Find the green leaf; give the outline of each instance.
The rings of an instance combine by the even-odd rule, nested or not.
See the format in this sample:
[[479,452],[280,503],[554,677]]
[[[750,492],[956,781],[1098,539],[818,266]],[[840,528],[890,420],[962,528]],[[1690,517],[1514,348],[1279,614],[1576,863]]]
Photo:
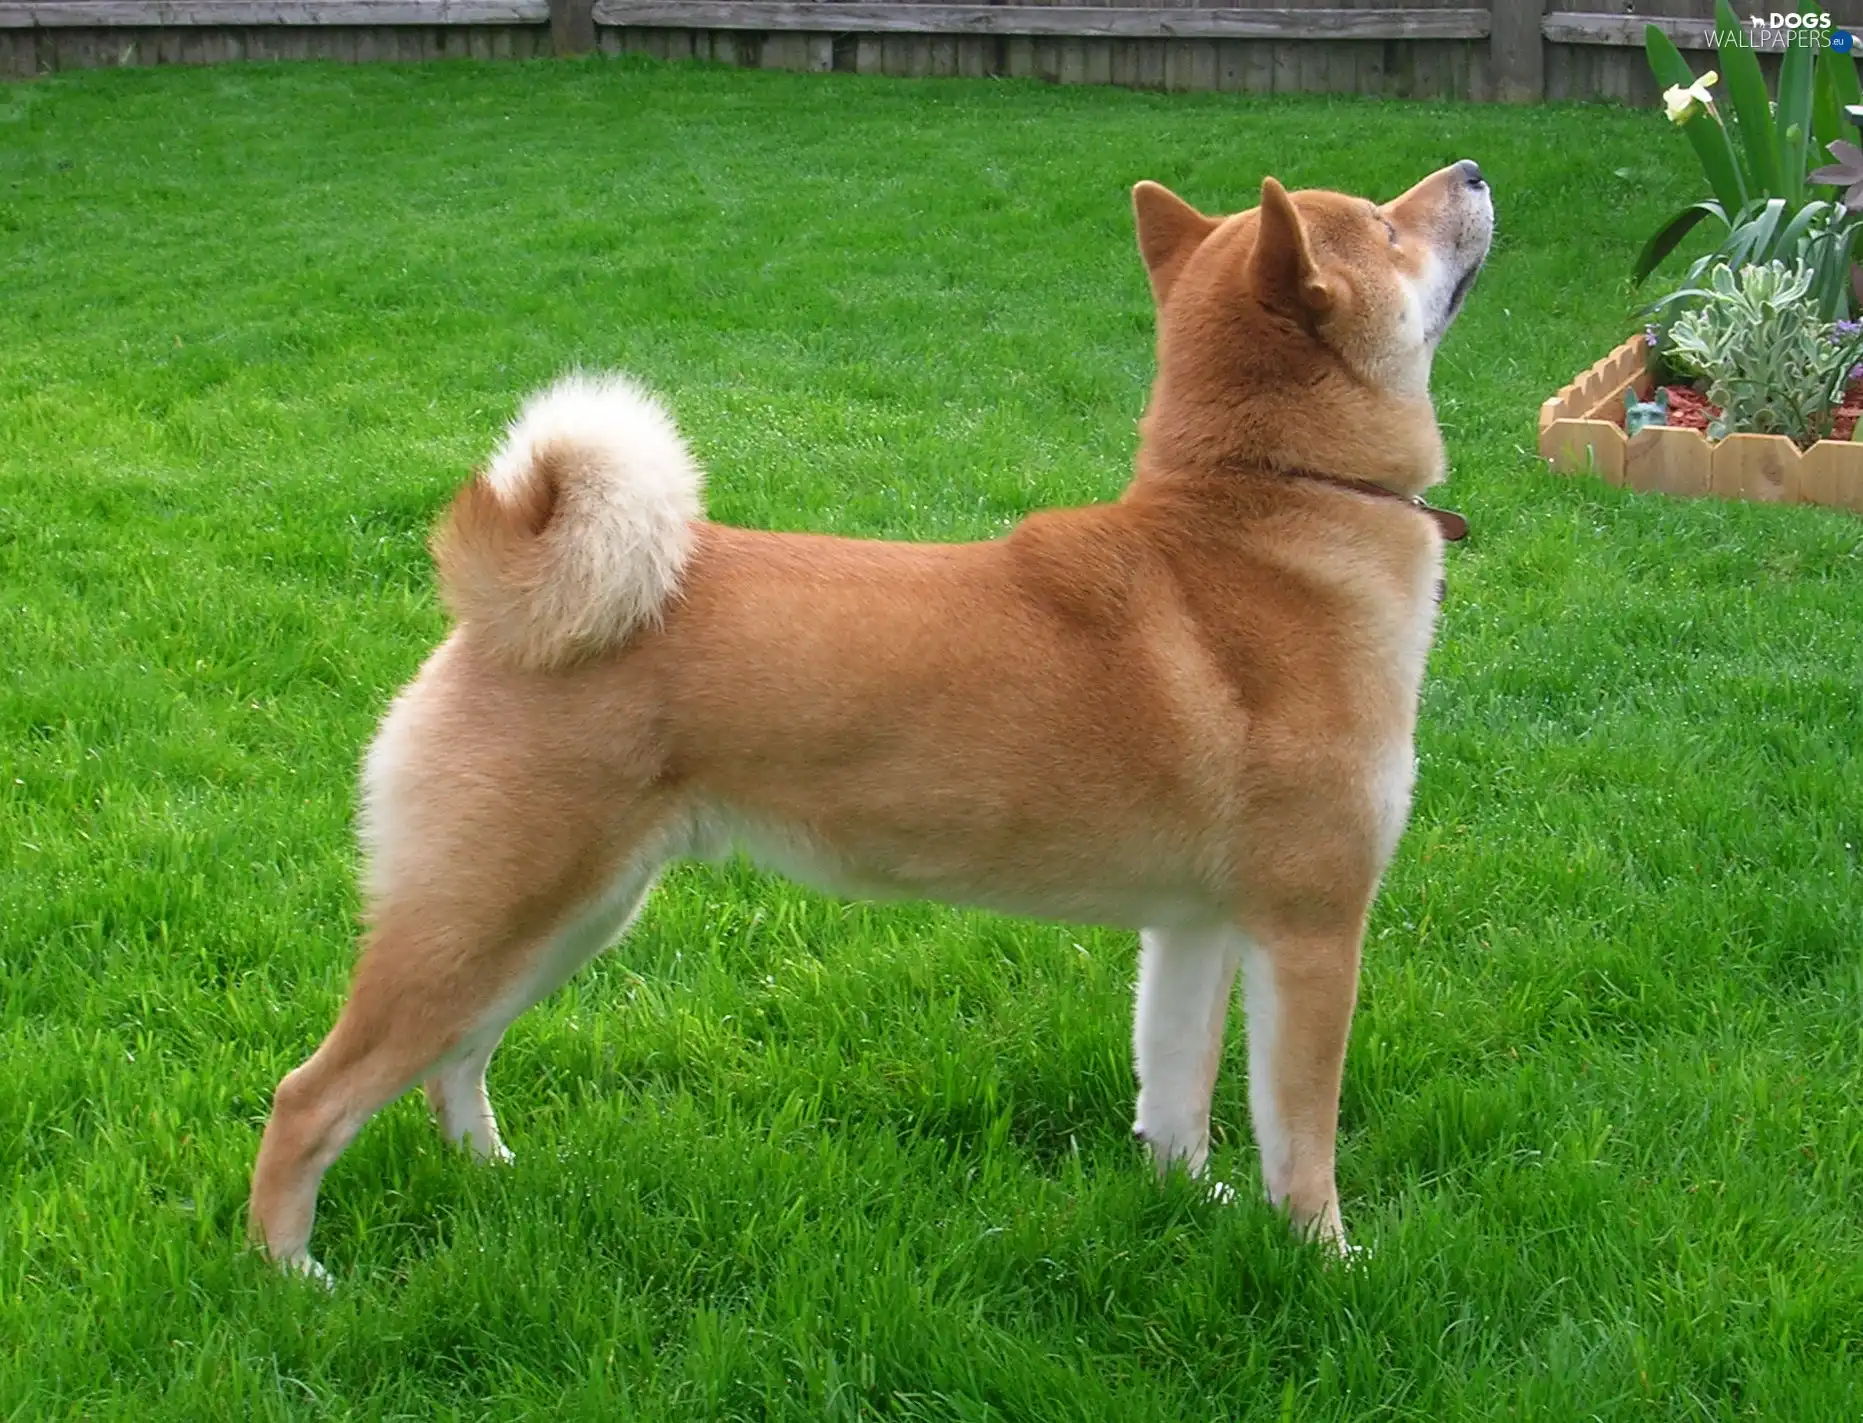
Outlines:
[[[1738,211],[1747,202],[1747,192],[1730,139],[1718,120],[1703,112],[1682,125],[1715,197],[1727,214]],[[1674,44],[1662,30],[1651,24],[1646,27],[1646,58],[1653,76],[1660,87],[1691,86],[1696,78]]]
[[1786,210],[1784,198],[1773,197],[1743,211],[1732,226],[1723,259],[1734,269],[1767,261],[1773,252],[1777,235]]
[[[1749,194],[1731,142],[1721,123],[1709,114],[1701,113],[1682,125],[1713,193],[1725,212],[1734,213],[1746,203]],[[1652,24],[1646,26],[1645,42],[1646,60],[1657,83],[1662,88],[1691,86],[1697,78],[1674,44],[1662,30]]]
[[1817,165],[1821,165],[1828,154],[1830,144],[1843,135],[1845,126],[1830,65],[1826,61],[1836,56],[1828,49],[1820,52],[1815,68],[1813,107],[1813,155]]
[[1778,164],[1784,196],[1794,205],[1804,201],[1808,153],[1811,133],[1814,65],[1813,50],[1807,45],[1789,43],[1781,64],[1776,121],[1778,140]]
[[1726,226],[1727,220],[1721,205],[1710,200],[1694,203],[1681,210],[1648,241],[1637,258],[1633,272],[1633,283],[1641,284],[1703,218],[1714,215]]
[[1797,211],[1778,236],[1777,246],[1782,256],[1789,256],[1808,235],[1813,224],[1821,219],[1829,211],[1829,205],[1821,201],[1814,200],[1807,203]]
[[[1755,195],[1783,196],[1783,183],[1778,167],[1778,147],[1766,84],[1754,49],[1730,39],[1719,50],[1722,74],[1746,158],[1747,190]],[[1727,0],[1715,0],[1716,27],[1734,36],[1742,29],[1741,21]]]
[[1646,60],[1659,87],[1665,89],[1672,87],[1687,87],[1693,84],[1696,77],[1678,49],[1663,30],[1653,24],[1647,24],[1645,34]]
[[[1819,79],[1829,85],[1836,122],[1833,138],[1841,138],[1853,143],[1859,143],[1859,129],[1842,117],[1842,109],[1846,106],[1863,103],[1863,82],[1859,81],[1855,53],[1840,53],[1827,47],[1820,52],[1818,60]],[[1827,146],[1832,139],[1820,139]]]
[[1863,81],[1859,80],[1854,48],[1851,53],[1840,53],[1827,47],[1819,53],[1821,66],[1830,74],[1839,107],[1863,103]]
[[1749,189],[1740,169],[1732,142],[1724,127],[1716,118],[1704,112],[1688,120],[1682,127],[1696,154],[1715,196],[1726,211],[1736,211],[1748,201]]

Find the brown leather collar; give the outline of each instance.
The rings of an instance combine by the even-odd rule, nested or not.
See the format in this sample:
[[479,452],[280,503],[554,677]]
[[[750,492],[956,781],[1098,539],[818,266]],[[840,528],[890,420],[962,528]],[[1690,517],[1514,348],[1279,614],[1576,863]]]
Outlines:
[[1289,477],[1333,485],[1353,492],[1408,504],[1434,521],[1446,542],[1459,542],[1466,538],[1469,531],[1467,519],[1457,512],[1428,505],[1420,496],[1407,496],[1367,480],[1352,479],[1299,469],[1280,471]]

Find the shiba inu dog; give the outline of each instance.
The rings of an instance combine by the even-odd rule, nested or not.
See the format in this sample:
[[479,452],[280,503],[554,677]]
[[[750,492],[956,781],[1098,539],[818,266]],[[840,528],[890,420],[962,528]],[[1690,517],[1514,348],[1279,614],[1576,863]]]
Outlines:
[[624,378],[570,377],[529,402],[486,469],[460,491],[433,538],[440,585],[458,625],[387,711],[361,777],[367,932],[347,1006],[319,1049],[279,1084],[251,1186],[250,1231],[277,1260],[304,1270],[320,1178],[374,1112],[419,1081],[447,1136],[487,1159],[506,1156],[485,1087],[486,1066],[509,1023],[622,935],[669,858],[746,852],[760,863],[841,894],[920,897],[1139,930],[1136,1129],[1157,1167],[1203,1172],[1228,999],[1239,970],[1245,987],[1249,1099],[1266,1191],[1301,1231],[1345,1247],[1334,1177],[1337,1107],[1367,911],[1410,811],[1418,692],[1433,631],[1447,517],[1417,498],[1445,469],[1428,383],[1434,353],[1486,259],[1494,209],[1478,166],[1464,159],[1387,203],[1263,182],[1256,209],[1210,218],[1151,182],[1133,190],[1139,245],[1157,307],[1157,370],[1130,486],[1117,503],[1036,513],[999,540],[952,546],[754,532],[705,520],[699,471],[662,406]]

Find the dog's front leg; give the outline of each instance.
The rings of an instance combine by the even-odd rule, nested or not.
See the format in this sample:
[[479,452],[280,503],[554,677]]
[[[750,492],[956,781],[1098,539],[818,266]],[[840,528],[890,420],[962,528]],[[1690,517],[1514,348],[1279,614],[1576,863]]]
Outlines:
[[1269,1200],[1287,1210],[1297,1231],[1346,1250],[1334,1174],[1339,1099],[1346,1043],[1355,1002],[1362,926],[1339,934],[1275,934],[1249,946],[1243,957],[1248,1041],[1250,1106]]
[[1135,1064],[1140,1086],[1134,1132],[1145,1142],[1160,1173],[1179,1163],[1194,1176],[1202,1173],[1208,1154],[1211,1098],[1220,1059],[1229,994],[1247,941],[1232,927],[1154,929],[1143,932],[1134,1029]]

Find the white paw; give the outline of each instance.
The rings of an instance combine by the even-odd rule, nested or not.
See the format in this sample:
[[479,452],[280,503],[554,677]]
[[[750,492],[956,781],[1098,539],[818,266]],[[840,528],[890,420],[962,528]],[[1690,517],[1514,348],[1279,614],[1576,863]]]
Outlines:
[[1215,1205],[1227,1206],[1235,1203],[1237,1196],[1235,1188],[1226,1182],[1212,1179],[1202,1183],[1206,1199]]
[[452,1139],[455,1145],[468,1153],[479,1162],[497,1165],[508,1165],[514,1161],[514,1157],[494,1129],[482,1136],[479,1132],[469,1130]]
[[306,1253],[280,1260],[277,1264],[289,1275],[296,1275],[327,1290],[334,1291],[335,1280],[320,1263]]

